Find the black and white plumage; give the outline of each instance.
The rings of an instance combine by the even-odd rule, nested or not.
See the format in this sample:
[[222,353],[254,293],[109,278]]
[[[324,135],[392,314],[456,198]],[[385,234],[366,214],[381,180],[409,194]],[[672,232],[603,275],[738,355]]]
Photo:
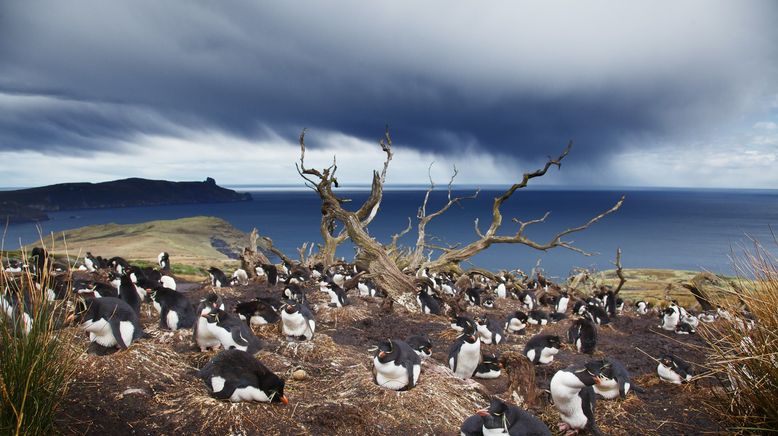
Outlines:
[[311,340],[315,334],[316,323],[313,314],[305,304],[292,301],[288,301],[282,308],[281,314],[282,326],[282,332],[288,339]]
[[680,310],[678,306],[672,303],[669,307],[664,310],[660,316],[660,320],[661,324],[658,326],[664,330],[675,331],[680,321]]
[[108,297],[104,298],[83,300],[77,306],[80,310],[75,317],[81,322],[81,326],[89,333],[91,343],[95,342],[104,347],[116,347],[122,349],[126,349],[136,340],[142,337],[144,333],[137,314],[125,301],[115,298]]
[[596,425],[594,412],[596,403],[596,396],[592,386],[599,382],[600,369],[598,364],[590,362],[583,366],[579,365],[573,365],[565,369],[557,371],[550,382],[550,390],[553,401],[560,414],[562,421],[559,425],[559,429],[565,432],[566,436],[575,434],[580,430],[587,429],[593,434],[598,436],[602,434]]
[[484,354],[481,361],[478,365],[474,374],[474,378],[489,379],[498,378],[501,374],[502,365],[499,361],[499,357],[493,353],[488,354]]
[[218,268],[214,267],[209,267],[208,271],[211,282],[211,286],[218,288],[227,287],[231,285],[224,272]]
[[549,317],[547,312],[541,310],[535,309],[537,310],[531,310],[528,315],[527,323],[533,325],[538,325],[543,326],[549,323]]
[[467,316],[462,315],[458,315],[449,319],[450,324],[451,328],[458,332],[462,332],[466,328],[471,325],[475,325],[475,321],[471,318]]
[[477,329],[481,342],[485,344],[499,344],[503,342],[504,338],[501,333],[502,329],[500,323],[485,316],[476,318]]
[[659,359],[659,363],[657,367],[657,372],[661,380],[669,383],[680,384],[688,382],[692,379],[693,373],[692,366],[681,358],[670,354],[662,354]]
[[288,283],[284,288],[282,297],[300,303],[304,303],[307,301],[305,291],[305,289],[297,283]]
[[435,297],[426,292],[422,291],[417,294],[417,301],[421,308],[422,313],[429,314],[440,315],[442,312],[441,302]]
[[573,322],[568,331],[568,342],[574,344],[579,353],[592,354],[595,350],[597,339],[597,329],[595,324],[590,319],[582,318]]
[[681,322],[676,326],[675,330],[675,334],[694,334],[696,333],[696,329],[690,324],[686,322]]
[[121,275],[119,289],[119,298],[125,302],[134,310],[137,315],[140,315],[140,310],[142,298],[138,293],[136,286],[132,281],[129,274]]
[[558,298],[555,307],[555,312],[558,313],[564,314],[567,310],[568,305],[570,300],[569,294],[567,292],[563,292]]
[[154,307],[160,315],[160,327],[164,329],[175,330],[182,328],[191,328],[196,320],[195,309],[185,295],[174,290],[159,286],[151,292],[150,297]]
[[285,382],[267,368],[251,354],[240,350],[233,349],[223,351],[216,355],[198,372],[198,376],[204,381],[208,390],[214,398],[236,402],[248,401],[289,403],[284,393]]
[[171,268],[169,254],[166,252],[161,252],[158,256],[158,263],[160,267],[161,271],[167,272],[170,271],[170,266]]
[[267,302],[258,298],[247,302],[239,302],[234,309],[234,312],[238,315],[240,319],[245,321],[250,325],[262,325],[275,323],[279,320],[279,316],[275,309]]
[[329,306],[332,307],[340,308],[350,304],[345,291],[341,286],[337,284],[333,281],[320,282],[320,289],[328,294],[330,298]]
[[232,275],[230,281],[230,286],[234,286],[238,285],[245,286],[249,284],[248,274],[244,269],[240,269],[235,270]]
[[0,293],[0,309],[8,321],[7,322],[14,324],[15,329],[26,335],[32,331],[34,320],[32,316],[33,312],[32,304],[32,298],[29,293],[23,290],[18,286],[13,286],[14,290],[9,288],[4,292]]
[[402,340],[385,340],[380,342],[373,358],[373,381],[378,385],[385,388],[395,390],[408,390],[414,387],[418,383],[421,367],[421,359],[414,349]]
[[640,315],[646,315],[650,309],[650,304],[645,301],[641,300],[635,303],[635,308],[636,312]]
[[524,410],[514,405],[506,403],[495,397],[490,400],[490,406],[486,409],[479,410],[477,413],[482,419],[482,435],[491,435],[532,436],[551,436],[551,433],[547,426],[538,418]]
[[406,342],[421,358],[426,358],[431,356],[432,352],[432,343],[427,335],[415,335],[409,337]]
[[472,305],[477,306],[481,306],[481,288],[471,287],[466,290],[466,295],[468,302]]
[[554,357],[559,351],[561,347],[561,341],[559,336],[544,334],[533,336],[524,347],[523,354],[531,361],[535,364],[549,364],[553,361]]
[[237,317],[221,309],[215,309],[210,311],[207,315],[201,315],[207,322],[206,327],[211,334],[218,339],[221,345],[225,350],[236,349],[253,354],[259,351],[262,346],[261,342],[253,333],[248,326]]
[[629,373],[622,363],[617,360],[610,358],[602,360],[601,369],[601,373],[599,377],[600,382],[593,386],[595,393],[609,400],[619,397],[624,400],[631,389],[642,393],[642,389],[631,384]]
[[606,310],[598,305],[594,304],[586,304],[585,309],[582,316],[589,319],[593,322],[598,325],[606,325],[610,323],[610,318]]
[[98,271],[96,270],[100,268],[100,267],[99,263],[95,257],[93,256],[91,252],[87,252],[84,258],[84,265],[87,269],[87,271],[92,272]]
[[516,311],[508,317],[505,323],[505,330],[511,333],[519,334],[521,335],[525,334],[528,318],[528,317],[525,313],[520,311]]
[[464,329],[462,334],[455,341],[450,348],[448,358],[448,362],[449,366],[456,376],[463,379],[467,379],[472,377],[481,359],[481,342],[478,336],[475,322],[471,321]]
[[530,311],[534,310],[537,303],[536,299],[535,292],[531,290],[525,290],[519,294],[519,299],[523,305],[525,309]]
[[357,288],[360,296],[373,297],[381,297],[385,296],[384,292],[379,289],[372,280],[367,279],[365,280],[360,279],[357,285]]
[[221,342],[218,337],[211,333],[207,326],[207,321],[205,318],[211,311],[224,310],[225,307],[221,297],[214,293],[211,293],[201,300],[195,312],[197,318],[193,328],[193,338],[196,346],[203,352],[209,348],[216,349],[221,346]]
[[93,294],[95,298],[101,298],[108,297],[119,298],[119,294],[117,288],[105,283],[88,281],[89,282],[82,282],[75,284],[73,288],[77,294]]
[[483,420],[481,416],[476,414],[469,417],[464,421],[460,427],[460,436],[483,436]]

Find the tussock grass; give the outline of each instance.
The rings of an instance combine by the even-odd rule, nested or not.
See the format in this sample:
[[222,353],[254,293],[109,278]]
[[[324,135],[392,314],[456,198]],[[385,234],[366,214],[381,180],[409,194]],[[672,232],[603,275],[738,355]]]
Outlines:
[[731,423],[733,431],[748,433],[778,430],[778,259],[768,249],[755,242],[754,248],[735,261],[738,274],[733,291],[721,292],[714,296],[714,303],[726,310],[728,315],[722,316],[717,323],[703,326],[700,332],[713,349],[709,361],[710,368],[719,376],[723,389],[719,390],[713,405]]
[[[53,284],[53,276],[43,273],[40,282],[43,291],[39,291],[33,275],[29,272],[19,273],[7,273],[0,267],[0,284],[4,301],[7,303],[0,314],[0,400],[0,434],[41,435],[55,433],[55,415],[63,398],[74,370],[78,354],[57,335],[57,329],[65,319],[65,300],[48,302],[45,290]],[[23,300],[26,304],[30,319],[22,315],[10,316],[8,308],[15,305],[18,309]],[[0,264],[5,259],[0,250]],[[26,253],[22,252],[22,258],[26,258]]]

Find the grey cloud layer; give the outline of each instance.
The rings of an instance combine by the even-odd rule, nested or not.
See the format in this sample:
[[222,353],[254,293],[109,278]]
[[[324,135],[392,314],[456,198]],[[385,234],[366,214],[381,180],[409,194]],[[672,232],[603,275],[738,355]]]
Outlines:
[[66,152],[124,147],[137,134],[186,135],[187,130],[213,129],[248,138],[263,137],[268,130],[293,139],[302,127],[320,128],[365,138],[377,138],[386,122],[392,125],[396,138],[408,146],[443,152],[474,146],[502,156],[543,157],[572,137],[594,158],[636,139],[663,139],[692,135],[738,116],[761,94],[775,91],[776,9],[771,2],[648,2],[644,5],[626,5],[622,2],[596,2],[577,5],[537,3],[393,2],[374,7],[363,2],[308,3],[198,2],[86,2],[32,1],[3,4],[0,19],[0,149],[31,149]]

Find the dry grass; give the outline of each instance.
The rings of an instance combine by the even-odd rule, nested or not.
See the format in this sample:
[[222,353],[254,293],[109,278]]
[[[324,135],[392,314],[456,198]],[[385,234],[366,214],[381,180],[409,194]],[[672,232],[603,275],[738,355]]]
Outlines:
[[[736,288],[713,302],[723,307],[731,314],[712,326],[705,326],[700,332],[713,349],[709,364],[724,386],[713,405],[731,422],[734,430],[748,433],[778,429],[778,328],[778,261],[775,256],[756,242],[754,249],[746,252],[736,263],[740,278],[736,284]],[[751,317],[743,314],[745,307],[750,311]],[[754,318],[753,328],[749,317]]]

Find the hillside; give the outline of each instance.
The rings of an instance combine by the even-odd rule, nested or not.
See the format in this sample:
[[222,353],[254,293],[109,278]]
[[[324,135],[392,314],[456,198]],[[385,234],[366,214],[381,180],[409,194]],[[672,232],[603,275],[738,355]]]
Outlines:
[[180,204],[236,202],[252,200],[250,194],[238,192],[218,186],[213,178],[208,178],[202,182],[175,182],[160,180],[151,180],[139,178],[131,178],[99,183],[67,183],[10,191],[0,191],[0,217],[16,222],[46,220],[45,212],[78,209],[101,208],[110,208]]

